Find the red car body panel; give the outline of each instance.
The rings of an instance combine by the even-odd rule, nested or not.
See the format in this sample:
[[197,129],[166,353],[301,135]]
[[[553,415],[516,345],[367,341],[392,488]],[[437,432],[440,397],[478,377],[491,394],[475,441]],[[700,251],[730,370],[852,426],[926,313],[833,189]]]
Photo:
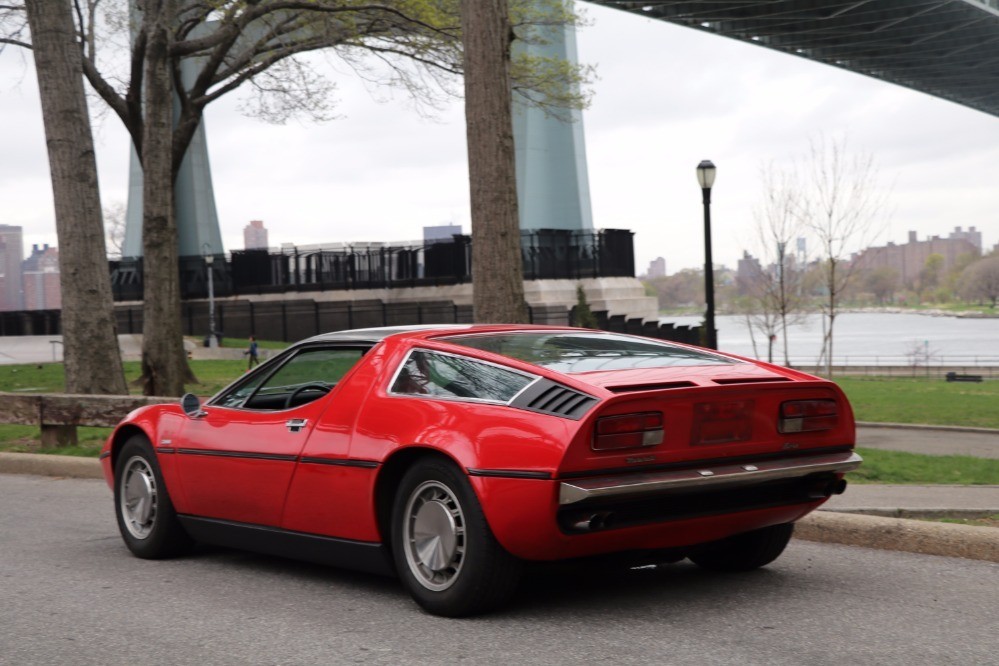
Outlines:
[[482,500],[483,509],[492,530],[503,547],[516,556],[528,560],[554,560],[632,550],[671,549],[716,540],[732,534],[798,520],[823,502],[749,511],[668,522],[668,530],[660,523],[587,534],[566,534],[553,527],[556,510],[557,482],[553,481],[478,477],[473,479],[473,484]]
[[[842,391],[834,383],[791,370],[734,357],[735,364],[700,365],[564,374],[512,358],[449,343],[450,329],[398,333],[373,342],[372,348],[327,395],[292,409],[251,410],[206,403],[201,417],[186,416],[177,404],[152,406],[131,412],[110,437],[101,455],[105,476],[113,488],[114,455],[131,433],[142,431],[153,445],[167,487],[180,514],[363,542],[386,542],[376,491],[380,478],[398,457],[422,450],[448,457],[468,474],[489,525],[500,544],[515,556],[536,561],[631,550],[683,547],[797,519],[819,506],[826,498],[679,517],[587,533],[569,533],[559,525],[559,490],[563,479],[641,471],[834,450],[849,451],[854,445],[854,416]],[[594,405],[578,420],[502,404],[391,393],[392,379],[413,348],[458,354],[550,380],[596,399]],[[648,448],[601,451],[593,449],[595,425],[601,417],[652,411],[663,414],[663,443]],[[749,405],[751,438],[718,444],[698,442],[697,405]],[[781,435],[777,423],[781,402],[792,400],[835,400],[840,415],[833,429]],[[566,330],[558,328],[481,326],[464,332]],[[289,419],[304,419],[308,423],[297,432],[289,432]],[[303,344],[323,345],[322,339]],[[270,372],[265,365],[254,372]]]

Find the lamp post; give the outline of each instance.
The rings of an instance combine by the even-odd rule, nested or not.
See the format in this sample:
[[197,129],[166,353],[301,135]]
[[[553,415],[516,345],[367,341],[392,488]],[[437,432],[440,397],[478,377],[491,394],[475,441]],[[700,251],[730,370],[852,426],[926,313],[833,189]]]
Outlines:
[[207,270],[207,278],[209,305],[209,329],[208,346],[215,349],[218,345],[218,342],[215,331],[214,295],[213,278],[213,267],[214,257],[211,251],[211,247],[208,243],[204,243],[202,248]]
[[715,319],[714,289],[710,215],[711,191],[716,175],[716,166],[709,160],[702,160],[696,168],[698,181],[702,190],[702,198],[704,213],[705,261],[704,271],[705,279],[706,314],[705,323],[707,330],[705,341],[708,348],[717,349],[717,343]]

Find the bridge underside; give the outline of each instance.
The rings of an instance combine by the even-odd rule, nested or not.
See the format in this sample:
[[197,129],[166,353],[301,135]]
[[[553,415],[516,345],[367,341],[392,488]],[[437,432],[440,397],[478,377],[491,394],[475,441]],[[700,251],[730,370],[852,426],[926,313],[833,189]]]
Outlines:
[[999,117],[999,2],[992,0],[646,0],[588,0],[593,4],[607,6],[745,41],[842,68],[943,98]]

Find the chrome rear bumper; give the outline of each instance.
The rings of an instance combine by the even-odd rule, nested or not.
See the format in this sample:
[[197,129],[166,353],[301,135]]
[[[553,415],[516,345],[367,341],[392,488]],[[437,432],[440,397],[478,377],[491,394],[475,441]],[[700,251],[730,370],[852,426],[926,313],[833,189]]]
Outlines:
[[710,465],[681,470],[626,474],[588,478],[561,482],[559,492],[559,504],[564,506],[590,499],[620,497],[637,497],[679,490],[698,490],[759,483],[767,481],[801,477],[818,473],[844,473],[857,468],[863,459],[854,452],[839,453],[768,460],[760,462],[729,465]]

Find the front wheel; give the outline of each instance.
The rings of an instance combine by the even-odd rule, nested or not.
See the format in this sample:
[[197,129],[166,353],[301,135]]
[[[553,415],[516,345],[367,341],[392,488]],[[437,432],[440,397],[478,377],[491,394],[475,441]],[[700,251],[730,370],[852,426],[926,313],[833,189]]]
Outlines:
[[793,534],[794,524],[788,523],[768,527],[737,535],[721,541],[688,558],[699,566],[708,570],[733,572],[748,571],[767,565],[777,559],[785,549]]
[[114,488],[116,513],[119,530],[126,545],[133,554],[143,559],[160,559],[181,555],[192,547],[193,541],[180,524],[178,520],[148,439],[142,435],[135,435],[124,444],[117,457]]
[[425,458],[409,469],[403,477],[394,501],[392,517],[392,550],[398,574],[417,603],[433,614],[452,617],[466,616],[487,611],[505,602],[515,592],[522,568],[521,562],[505,551],[492,534],[473,489],[464,474],[448,461]]

